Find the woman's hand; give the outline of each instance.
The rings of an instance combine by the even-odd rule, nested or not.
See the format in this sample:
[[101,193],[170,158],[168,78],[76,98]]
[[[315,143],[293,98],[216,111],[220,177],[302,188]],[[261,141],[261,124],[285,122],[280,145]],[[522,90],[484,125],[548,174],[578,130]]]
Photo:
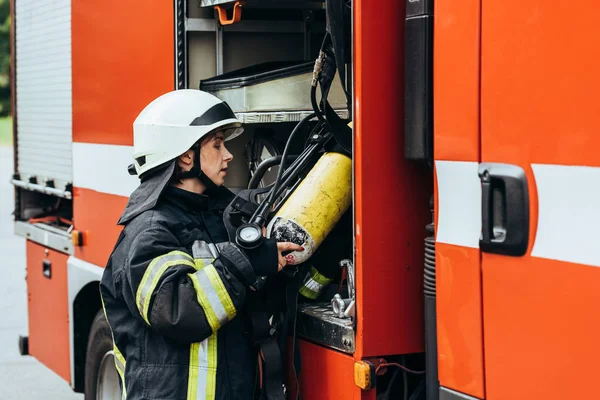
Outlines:
[[291,254],[284,256],[281,254],[285,252],[298,251],[304,251],[304,248],[301,246],[291,242],[277,242],[278,258],[278,273],[288,264],[294,264],[294,260]]

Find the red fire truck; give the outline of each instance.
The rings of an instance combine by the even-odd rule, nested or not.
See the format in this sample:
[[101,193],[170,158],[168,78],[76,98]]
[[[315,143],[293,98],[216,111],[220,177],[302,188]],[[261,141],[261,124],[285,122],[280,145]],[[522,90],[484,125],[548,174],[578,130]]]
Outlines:
[[600,347],[594,344],[600,331],[599,253],[593,227],[600,222],[600,160],[593,145],[600,144],[599,107],[592,95],[599,89],[600,49],[596,44],[600,7],[591,1],[441,0],[374,1],[260,0],[190,0],[130,2],[110,0],[99,2],[13,0],[12,5],[12,55],[15,169],[15,233],[26,237],[29,333],[19,339],[22,353],[33,355],[89,398],[110,398],[117,382],[112,351],[95,337],[101,305],[97,284],[121,228],[115,224],[138,180],[126,172],[132,160],[132,123],[139,111],[160,94],[181,88],[207,89],[228,102],[245,125],[244,136],[231,142],[235,158],[226,183],[233,191],[244,189],[262,161],[278,154],[296,123],[312,111],[308,99],[314,63],[325,31],[347,21],[348,58],[342,61],[328,99],[337,116],[352,123],[352,256],[354,313],[334,313],[330,298],[299,304],[297,337],[303,364],[297,381],[304,399],[595,399],[593,383]]

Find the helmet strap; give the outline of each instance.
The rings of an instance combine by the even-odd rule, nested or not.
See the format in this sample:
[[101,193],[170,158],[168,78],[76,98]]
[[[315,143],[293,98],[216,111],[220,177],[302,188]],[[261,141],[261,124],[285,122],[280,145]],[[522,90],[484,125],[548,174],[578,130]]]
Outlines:
[[185,172],[181,174],[181,177],[185,179],[192,178],[197,178],[201,183],[205,185],[206,189],[204,194],[208,194],[213,191],[219,188],[202,170],[200,166],[200,147],[195,145],[192,149],[194,152],[194,165],[190,170]]

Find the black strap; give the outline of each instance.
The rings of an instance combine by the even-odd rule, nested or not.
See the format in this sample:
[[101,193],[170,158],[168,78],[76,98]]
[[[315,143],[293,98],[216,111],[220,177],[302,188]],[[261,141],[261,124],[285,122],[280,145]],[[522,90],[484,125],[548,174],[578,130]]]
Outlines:
[[270,338],[258,343],[264,359],[263,364],[263,398],[270,400],[285,400],[286,396],[284,391],[284,387],[282,379],[282,368],[278,343],[274,338]]
[[282,361],[279,346],[276,339],[275,333],[269,322],[269,317],[265,304],[255,295],[249,297],[247,304],[248,312],[252,329],[252,340],[262,354],[262,388],[261,399],[270,400],[285,400],[286,398],[284,389]]
[[247,201],[244,199],[240,197],[235,197],[232,203],[232,208],[238,211],[240,211],[246,216],[251,216],[256,210],[258,206],[249,201]]
[[346,77],[345,64],[349,62],[351,53],[351,9],[349,0],[326,0],[327,30],[331,37],[331,42],[335,56],[335,61],[347,102],[347,106],[350,113],[352,112],[352,101],[350,93],[346,86]]
[[267,188],[250,189],[243,190],[235,196],[235,197],[226,207],[223,214],[223,221],[230,241],[235,242],[236,231],[238,227],[249,220],[258,206],[256,199],[258,195],[263,194],[270,189]]
[[287,346],[288,334],[291,329],[292,332],[292,364],[297,391],[296,398],[297,400],[301,398],[299,380],[302,364],[296,333],[297,310],[299,289],[302,283],[302,279],[307,269],[307,265],[302,265],[298,273],[294,276],[292,280],[288,281],[285,287],[285,297],[286,307],[280,331],[280,348],[284,349]]
[[350,157],[352,154],[352,130],[337,114],[331,107],[327,101],[325,104],[325,114],[328,125],[336,143],[339,147],[340,152]]
[[297,390],[296,395],[297,400],[301,400],[301,394],[299,382],[299,376],[301,372],[302,363],[301,362],[301,355],[299,349],[297,338],[297,328],[296,330],[297,314],[298,298],[300,283],[302,282],[301,275],[297,274],[294,280],[286,289],[286,295],[288,302],[288,314],[292,319],[293,322],[292,327],[293,331],[292,348],[292,363]]
[[328,101],[328,95],[335,75],[337,71],[336,60],[336,56],[329,31],[325,36],[321,50],[325,52],[326,56],[321,73],[319,77],[319,84],[321,88],[321,96],[320,109],[324,114],[330,131],[344,154],[351,156],[352,152],[352,131],[342,119],[337,114],[331,107]]

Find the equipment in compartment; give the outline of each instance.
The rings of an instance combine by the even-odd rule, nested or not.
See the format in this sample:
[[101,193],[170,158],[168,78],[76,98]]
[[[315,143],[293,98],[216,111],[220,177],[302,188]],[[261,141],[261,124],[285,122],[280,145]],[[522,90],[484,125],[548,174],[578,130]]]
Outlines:
[[[211,93],[228,103],[235,113],[250,112],[281,111],[281,110],[298,111],[312,110],[310,94],[314,62],[292,62],[283,61],[263,63],[240,69],[200,81],[200,89]],[[346,109],[346,98],[337,74],[333,82],[328,97],[328,101],[333,109]]]

